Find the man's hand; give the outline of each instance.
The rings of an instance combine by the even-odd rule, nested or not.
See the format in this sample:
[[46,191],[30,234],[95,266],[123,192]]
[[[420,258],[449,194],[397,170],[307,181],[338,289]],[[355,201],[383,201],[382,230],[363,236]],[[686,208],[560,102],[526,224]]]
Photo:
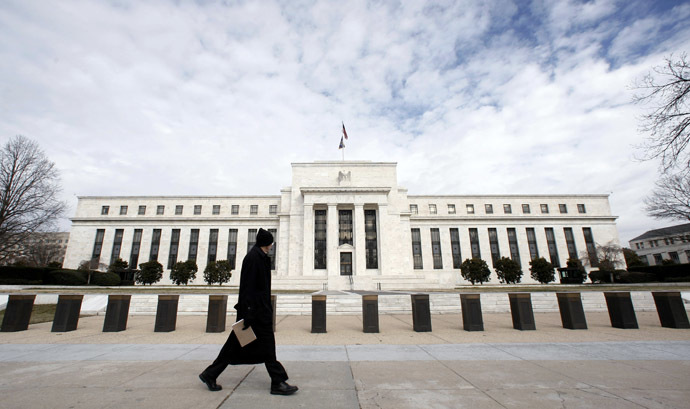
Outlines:
[[245,330],[248,329],[251,325],[249,321],[245,318],[243,322],[243,328],[241,329]]

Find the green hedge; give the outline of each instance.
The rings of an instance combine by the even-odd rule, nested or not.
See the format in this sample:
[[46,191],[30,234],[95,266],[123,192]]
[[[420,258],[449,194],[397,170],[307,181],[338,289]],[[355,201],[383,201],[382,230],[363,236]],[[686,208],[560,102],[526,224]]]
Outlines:
[[50,272],[56,270],[55,268],[41,267],[28,267],[6,266],[0,266],[0,284],[14,284],[18,285],[25,284],[40,284],[44,282]]
[[637,266],[631,267],[627,271],[652,274],[656,276],[656,281],[664,282],[683,281],[686,277],[690,277],[690,264],[676,264],[672,265]]
[[77,286],[86,285],[88,281],[88,276],[87,272],[83,271],[73,270],[57,270],[49,273],[47,281],[44,281],[44,284],[58,285],[73,286]]
[[120,285],[121,281],[119,274],[110,272],[103,273],[99,272],[93,272],[91,278],[91,282],[90,280],[91,285],[106,286],[116,286]]

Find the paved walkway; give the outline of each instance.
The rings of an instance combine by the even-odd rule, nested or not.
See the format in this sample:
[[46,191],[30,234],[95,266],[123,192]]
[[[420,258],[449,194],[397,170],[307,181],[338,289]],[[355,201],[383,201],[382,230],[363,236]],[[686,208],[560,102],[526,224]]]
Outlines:
[[433,316],[434,333],[416,333],[411,330],[411,320],[406,316],[381,316],[381,334],[362,334],[360,317],[346,316],[328,317],[328,334],[309,334],[308,317],[280,317],[277,332],[278,356],[301,391],[290,397],[269,395],[269,379],[262,365],[230,367],[218,378],[224,391],[210,393],[196,376],[216,355],[227,334],[205,334],[205,317],[179,317],[177,332],[153,333],[153,317],[131,317],[126,332],[102,334],[103,317],[81,318],[77,332],[50,333],[50,323],[32,325],[27,332],[0,333],[0,407],[9,408],[429,408],[689,408],[690,396],[690,330],[660,328],[656,313],[638,313],[639,330],[612,329],[605,314],[587,314],[589,330],[567,330],[560,327],[558,314],[535,314],[537,331],[513,331],[509,314],[485,314],[485,332],[463,332],[458,315]]

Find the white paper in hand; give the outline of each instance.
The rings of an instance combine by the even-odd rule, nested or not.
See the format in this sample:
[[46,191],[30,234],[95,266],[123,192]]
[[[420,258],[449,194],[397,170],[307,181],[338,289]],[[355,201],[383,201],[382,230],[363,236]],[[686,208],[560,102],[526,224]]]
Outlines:
[[256,340],[256,336],[254,332],[250,326],[245,330],[243,329],[244,325],[244,319],[238,321],[232,325],[232,330],[234,331],[237,338],[241,346],[243,347],[248,344],[255,340]]

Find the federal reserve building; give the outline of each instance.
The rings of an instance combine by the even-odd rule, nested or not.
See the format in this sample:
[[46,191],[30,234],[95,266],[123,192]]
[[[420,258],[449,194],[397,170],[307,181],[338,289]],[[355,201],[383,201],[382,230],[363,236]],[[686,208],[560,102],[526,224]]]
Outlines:
[[[611,213],[607,194],[569,195],[462,195],[450,192],[446,195],[413,195],[397,183],[397,163],[364,161],[318,161],[309,163],[293,163],[291,185],[270,196],[206,196],[79,196],[64,263],[64,268],[76,268],[85,261],[107,265],[120,257],[133,267],[151,260],[159,261],[166,271],[160,285],[171,284],[168,273],[176,261],[195,260],[200,270],[192,284],[204,284],[202,272],[209,261],[226,260],[239,270],[243,257],[252,246],[259,227],[271,231],[276,239],[272,250],[273,288],[298,290],[418,290],[448,289],[469,283],[460,276],[460,264],[467,258],[482,258],[491,267],[501,257],[509,257],[522,264],[524,284],[534,282],[529,276],[529,261],[542,256],[558,267],[565,267],[567,259],[595,257],[595,245],[619,241],[615,217]],[[234,272],[229,285],[239,285],[239,272]],[[491,282],[498,282],[494,271]]]

